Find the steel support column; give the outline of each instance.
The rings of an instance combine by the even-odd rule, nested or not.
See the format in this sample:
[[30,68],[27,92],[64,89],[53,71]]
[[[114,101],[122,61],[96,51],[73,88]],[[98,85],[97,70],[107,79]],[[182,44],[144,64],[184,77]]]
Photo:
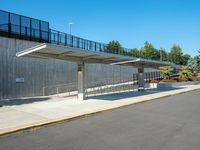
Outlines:
[[139,69],[138,67],[138,91],[143,91],[145,89],[144,76],[144,67],[140,67]]
[[83,63],[79,64],[78,65],[78,71],[77,69],[78,75],[78,100],[83,101],[81,100],[85,100],[85,64]]

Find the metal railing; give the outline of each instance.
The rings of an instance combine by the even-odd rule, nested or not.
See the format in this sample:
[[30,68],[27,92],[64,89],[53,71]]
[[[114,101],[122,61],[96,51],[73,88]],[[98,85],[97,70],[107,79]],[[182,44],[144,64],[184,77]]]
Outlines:
[[85,92],[86,97],[99,95],[103,95],[113,93],[119,93],[123,92],[132,91],[136,89],[137,89],[138,85],[137,87],[137,81],[125,81],[127,82],[122,81],[119,83],[112,83],[112,84],[108,82],[106,85],[104,81],[101,86],[99,81],[97,84],[99,86],[96,86],[89,88],[86,89]]
[[49,32],[47,31],[40,30],[38,29],[30,28],[23,26],[16,25],[12,24],[0,24],[0,35],[1,35],[13,38],[28,40],[32,41],[43,42],[48,42],[49,40]]
[[139,53],[134,53],[131,49],[125,48],[120,49],[122,50],[114,50],[108,49],[108,44],[93,41],[85,39],[72,35],[62,32],[51,29],[48,30],[48,31],[40,29],[32,28],[26,26],[22,26],[14,24],[0,24],[0,36],[4,36],[14,38],[39,42],[44,42],[49,43],[66,46],[76,48],[83,50],[93,51],[98,52],[111,53],[121,55],[147,59],[151,58],[147,54]]
[[129,56],[133,57],[149,59],[152,58],[152,55],[140,51],[138,52],[134,52],[136,51],[127,48],[113,49],[109,49],[106,43],[97,42],[85,39],[69,34],[54,30],[49,28],[49,22],[44,21],[24,16],[5,11],[0,10],[0,36],[3,36],[15,38],[27,40],[41,42],[46,42],[61,45],[77,48],[84,50],[94,51],[99,52],[112,53],[116,54]]
[[56,85],[46,86],[42,88],[43,96],[51,95],[55,95],[63,93],[67,93],[68,97],[69,96],[73,93],[71,92],[77,91],[77,82],[73,82],[71,83]]
[[[86,97],[94,95],[101,95],[111,93],[116,93],[130,91],[136,90],[138,87],[138,74],[133,74],[133,76],[132,77],[124,78],[120,77],[101,79],[103,80],[92,82],[87,82],[85,85],[85,91]],[[55,85],[43,87],[43,96],[49,95],[53,95],[65,93],[68,96],[72,95],[77,94],[77,82],[72,82],[72,83],[57,85]],[[146,72],[144,75],[144,80],[146,84],[151,82],[151,80],[157,80],[159,81],[163,79],[163,78],[158,71],[156,72]]]
[[[123,78],[119,80],[115,81],[113,78],[113,80],[109,80],[101,81],[93,83],[90,83],[89,86],[87,84],[86,92],[86,96],[90,96],[101,95],[112,93],[118,93],[122,92],[133,91],[137,89],[138,89],[138,74],[132,74],[134,75],[130,78],[124,79]],[[163,77],[161,76],[159,71],[155,72],[146,72],[144,75],[144,80],[146,84],[145,86],[148,87],[148,84],[146,83],[150,83],[152,80],[156,80],[159,81],[163,79]],[[90,86],[90,84],[94,85],[92,86]]]
[[0,11],[0,35],[9,37],[22,39],[35,41],[42,42],[48,42],[49,40],[49,22],[44,21],[28,17],[5,11],[1,10]]
[[77,48],[83,49],[86,50],[101,52],[105,51],[106,47],[106,44],[92,41],[88,40],[75,36],[61,32],[54,30],[50,29],[49,33],[50,41],[48,42],[56,44],[61,45]]

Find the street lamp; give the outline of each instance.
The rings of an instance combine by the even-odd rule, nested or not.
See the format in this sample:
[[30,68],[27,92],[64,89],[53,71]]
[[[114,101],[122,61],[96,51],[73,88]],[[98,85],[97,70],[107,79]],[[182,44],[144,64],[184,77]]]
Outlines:
[[69,33],[71,36],[71,30],[73,23],[71,21],[69,24],[68,22],[69,29]]

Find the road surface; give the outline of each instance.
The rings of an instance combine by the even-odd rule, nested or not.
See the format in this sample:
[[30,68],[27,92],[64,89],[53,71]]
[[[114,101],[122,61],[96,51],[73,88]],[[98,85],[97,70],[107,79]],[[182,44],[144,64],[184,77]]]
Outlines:
[[129,106],[110,111],[105,112],[86,117],[64,122],[64,123],[57,124],[31,131],[27,131],[22,133],[0,138],[0,150],[200,150],[200,90],[190,92],[147,102]]

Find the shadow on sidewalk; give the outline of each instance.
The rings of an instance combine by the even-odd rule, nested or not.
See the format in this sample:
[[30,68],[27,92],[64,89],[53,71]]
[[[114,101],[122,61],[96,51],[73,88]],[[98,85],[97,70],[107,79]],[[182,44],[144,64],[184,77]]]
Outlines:
[[22,98],[20,99],[5,100],[0,100],[0,106],[9,106],[20,105],[33,103],[38,102],[46,101],[50,99],[51,98]]
[[150,89],[142,91],[135,91],[127,92],[117,93],[105,94],[107,95],[92,96],[88,97],[88,100],[92,99],[95,100],[93,99],[98,100],[105,100],[112,101],[128,98],[132,98],[146,95],[150,95],[152,94],[164,92],[171,91],[179,89],[183,89],[180,87],[176,87],[174,88],[170,88],[154,89]]

